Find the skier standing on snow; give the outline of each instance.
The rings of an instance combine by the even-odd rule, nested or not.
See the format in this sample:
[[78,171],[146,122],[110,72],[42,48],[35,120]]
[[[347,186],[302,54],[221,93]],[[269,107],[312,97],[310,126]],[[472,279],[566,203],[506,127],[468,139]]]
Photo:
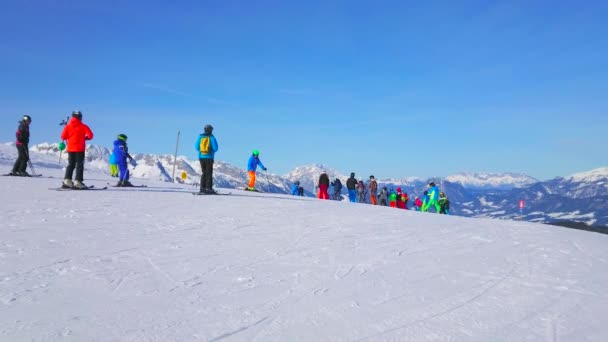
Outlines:
[[29,154],[28,149],[30,132],[29,131],[29,126],[31,122],[31,117],[28,115],[24,115],[21,121],[19,121],[19,125],[16,132],[16,143],[15,143],[18,153],[18,157],[13,167],[12,172],[9,173],[9,175],[14,176],[31,176],[26,172],[27,164],[29,158]]
[[392,208],[397,208],[397,195],[392,187],[389,192],[389,206]]
[[439,213],[449,215],[449,200],[445,194],[443,193],[445,192],[440,192],[439,197],[438,203],[440,207],[440,209]]
[[295,181],[292,185],[291,190],[291,194],[295,196],[299,195],[298,194],[298,190],[300,183],[299,181]]
[[355,173],[351,172],[350,176],[347,180],[346,184],[348,192],[350,202],[355,203],[356,201],[356,191],[357,181],[355,178]]
[[213,173],[214,155],[218,150],[218,143],[216,139],[213,135],[213,127],[210,125],[204,125],[204,133],[200,134],[195,144],[195,148],[199,153],[199,160],[201,167],[200,193],[209,194],[217,194],[213,189]]
[[343,200],[341,194],[342,184],[339,178],[336,178],[334,182],[331,183],[331,184],[334,188],[333,195],[333,199],[339,201]]
[[372,205],[377,205],[377,195],[378,185],[373,175],[371,175],[370,178],[369,187],[369,191],[370,201]]
[[422,207],[422,211],[427,212],[432,205],[435,209],[436,214],[440,212],[440,207],[438,203],[439,195],[439,188],[435,185],[434,181],[429,183],[428,198],[429,198],[427,203]]
[[419,197],[415,197],[414,207],[415,211],[421,211],[421,208],[423,204],[421,199]]
[[115,161],[119,170],[119,180],[116,186],[119,187],[130,187],[134,186],[129,182],[130,174],[128,168],[128,161],[134,162],[132,156],[128,153],[127,140],[127,136],[124,134],[119,134],[113,144],[114,144],[113,154],[115,157]]
[[380,205],[383,206],[387,206],[388,204],[388,191],[386,186],[384,186],[381,191],[379,195],[378,194]]
[[267,169],[263,164],[259,158],[259,152],[258,150],[254,150],[248,161],[248,167],[249,183],[247,188],[245,189],[248,190],[253,191],[257,191],[255,187],[256,175],[257,166],[259,165],[262,169],[262,170],[267,171]]
[[407,203],[409,200],[408,194],[405,192],[403,192],[401,193],[402,209],[407,209]]
[[329,198],[328,190],[330,183],[329,177],[326,173],[322,173],[319,178],[318,186],[319,186],[318,198],[328,200]]
[[[86,141],[92,140],[94,136],[90,128],[82,122],[82,113],[79,111],[74,111],[70,120],[64,128],[61,135],[61,139],[65,141],[67,140],[68,164],[66,170],[62,187],[67,188],[85,189],[86,187],[83,182]],[[75,181],[72,180],[74,169],[76,169]]]
[[422,204],[420,207],[420,211],[425,211],[424,209],[426,206],[428,202],[429,204],[430,199],[428,193],[428,191],[424,191],[423,195],[421,200]]
[[366,189],[364,184],[362,180],[361,179],[358,183],[357,188],[357,202],[360,203],[366,203]]
[[110,171],[111,177],[117,177],[119,176],[119,172],[115,154],[113,151],[110,155],[109,160]]

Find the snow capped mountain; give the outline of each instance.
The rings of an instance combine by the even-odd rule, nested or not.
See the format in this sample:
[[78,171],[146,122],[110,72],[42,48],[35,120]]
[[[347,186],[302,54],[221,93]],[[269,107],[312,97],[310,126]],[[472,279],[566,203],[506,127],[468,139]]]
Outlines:
[[297,167],[289,173],[283,176],[285,178],[292,182],[299,181],[301,186],[307,191],[312,194],[318,182],[319,176],[323,173],[327,173],[332,182],[335,178],[340,178],[343,183],[349,176],[344,175],[333,169],[322,164],[313,164],[309,165],[301,166]]
[[458,173],[460,174],[451,175],[445,178],[445,180],[454,183],[458,183],[467,188],[478,189],[497,189],[506,190],[514,188],[522,188],[538,182],[538,180],[532,177],[526,175],[514,173]]
[[566,178],[567,181],[574,182],[582,183],[584,182],[588,183],[597,182],[604,182],[608,183],[608,167],[603,167],[588,171],[574,174]]

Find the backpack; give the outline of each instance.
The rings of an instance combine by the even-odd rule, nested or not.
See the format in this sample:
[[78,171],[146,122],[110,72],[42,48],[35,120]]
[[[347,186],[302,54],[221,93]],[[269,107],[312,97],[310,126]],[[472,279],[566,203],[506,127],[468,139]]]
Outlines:
[[210,137],[212,136],[203,136],[201,139],[200,146],[200,150],[201,154],[203,154],[207,155],[210,153],[211,149],[211,141]]

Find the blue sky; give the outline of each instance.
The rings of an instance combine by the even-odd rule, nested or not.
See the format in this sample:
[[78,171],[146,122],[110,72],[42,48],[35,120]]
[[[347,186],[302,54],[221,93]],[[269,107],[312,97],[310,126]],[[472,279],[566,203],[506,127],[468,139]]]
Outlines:
[[176,133],[181,130],[181,154],[196,158],[192,145],[206,123],[212,124],[221,149],[215,158],[244,168],[251,150],[258,149],[269,171],[282,174],[302,164],[322,163],[342,171],[386,177],[419,176],[443,176],[463,171],[520,172],[544,179],[608,165],[605,143],[608,126],[608,5],[606,1],[503,1],[385,1],[381,2],[347,1],[77,1],[3,1],[0,5],[0,97],[1,141],[13,141],[17,120],[25,113],[32,115],[32,143],[59,141],[59,120],[78,108],[96,135],[93,143],[109,146],[118,133],[127,133],[132,152],[173,153]]

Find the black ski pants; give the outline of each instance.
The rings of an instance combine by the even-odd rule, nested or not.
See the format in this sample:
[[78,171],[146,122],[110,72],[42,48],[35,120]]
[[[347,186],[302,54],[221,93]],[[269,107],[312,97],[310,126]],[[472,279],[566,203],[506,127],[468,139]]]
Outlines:
[[29,159],[28,149],[27,145],[23,144],[17,144],[16,147],[18,151],[18,157],[13,167],[12,173],[14,174],[18,173],[25,172],[27,167],[27,162]]
[[212,189],[213,183],[213,166],[214,160],[211,158],[199,158],[200,163],[202,172],[201,176],[200,185],[200,191]]
[[82,182],[83,180],[85,154],[86,152],[68,152],[68,165],[67,165],[64,179],[72,179],[74,169],[76,169],[76,173],[75,180]]

